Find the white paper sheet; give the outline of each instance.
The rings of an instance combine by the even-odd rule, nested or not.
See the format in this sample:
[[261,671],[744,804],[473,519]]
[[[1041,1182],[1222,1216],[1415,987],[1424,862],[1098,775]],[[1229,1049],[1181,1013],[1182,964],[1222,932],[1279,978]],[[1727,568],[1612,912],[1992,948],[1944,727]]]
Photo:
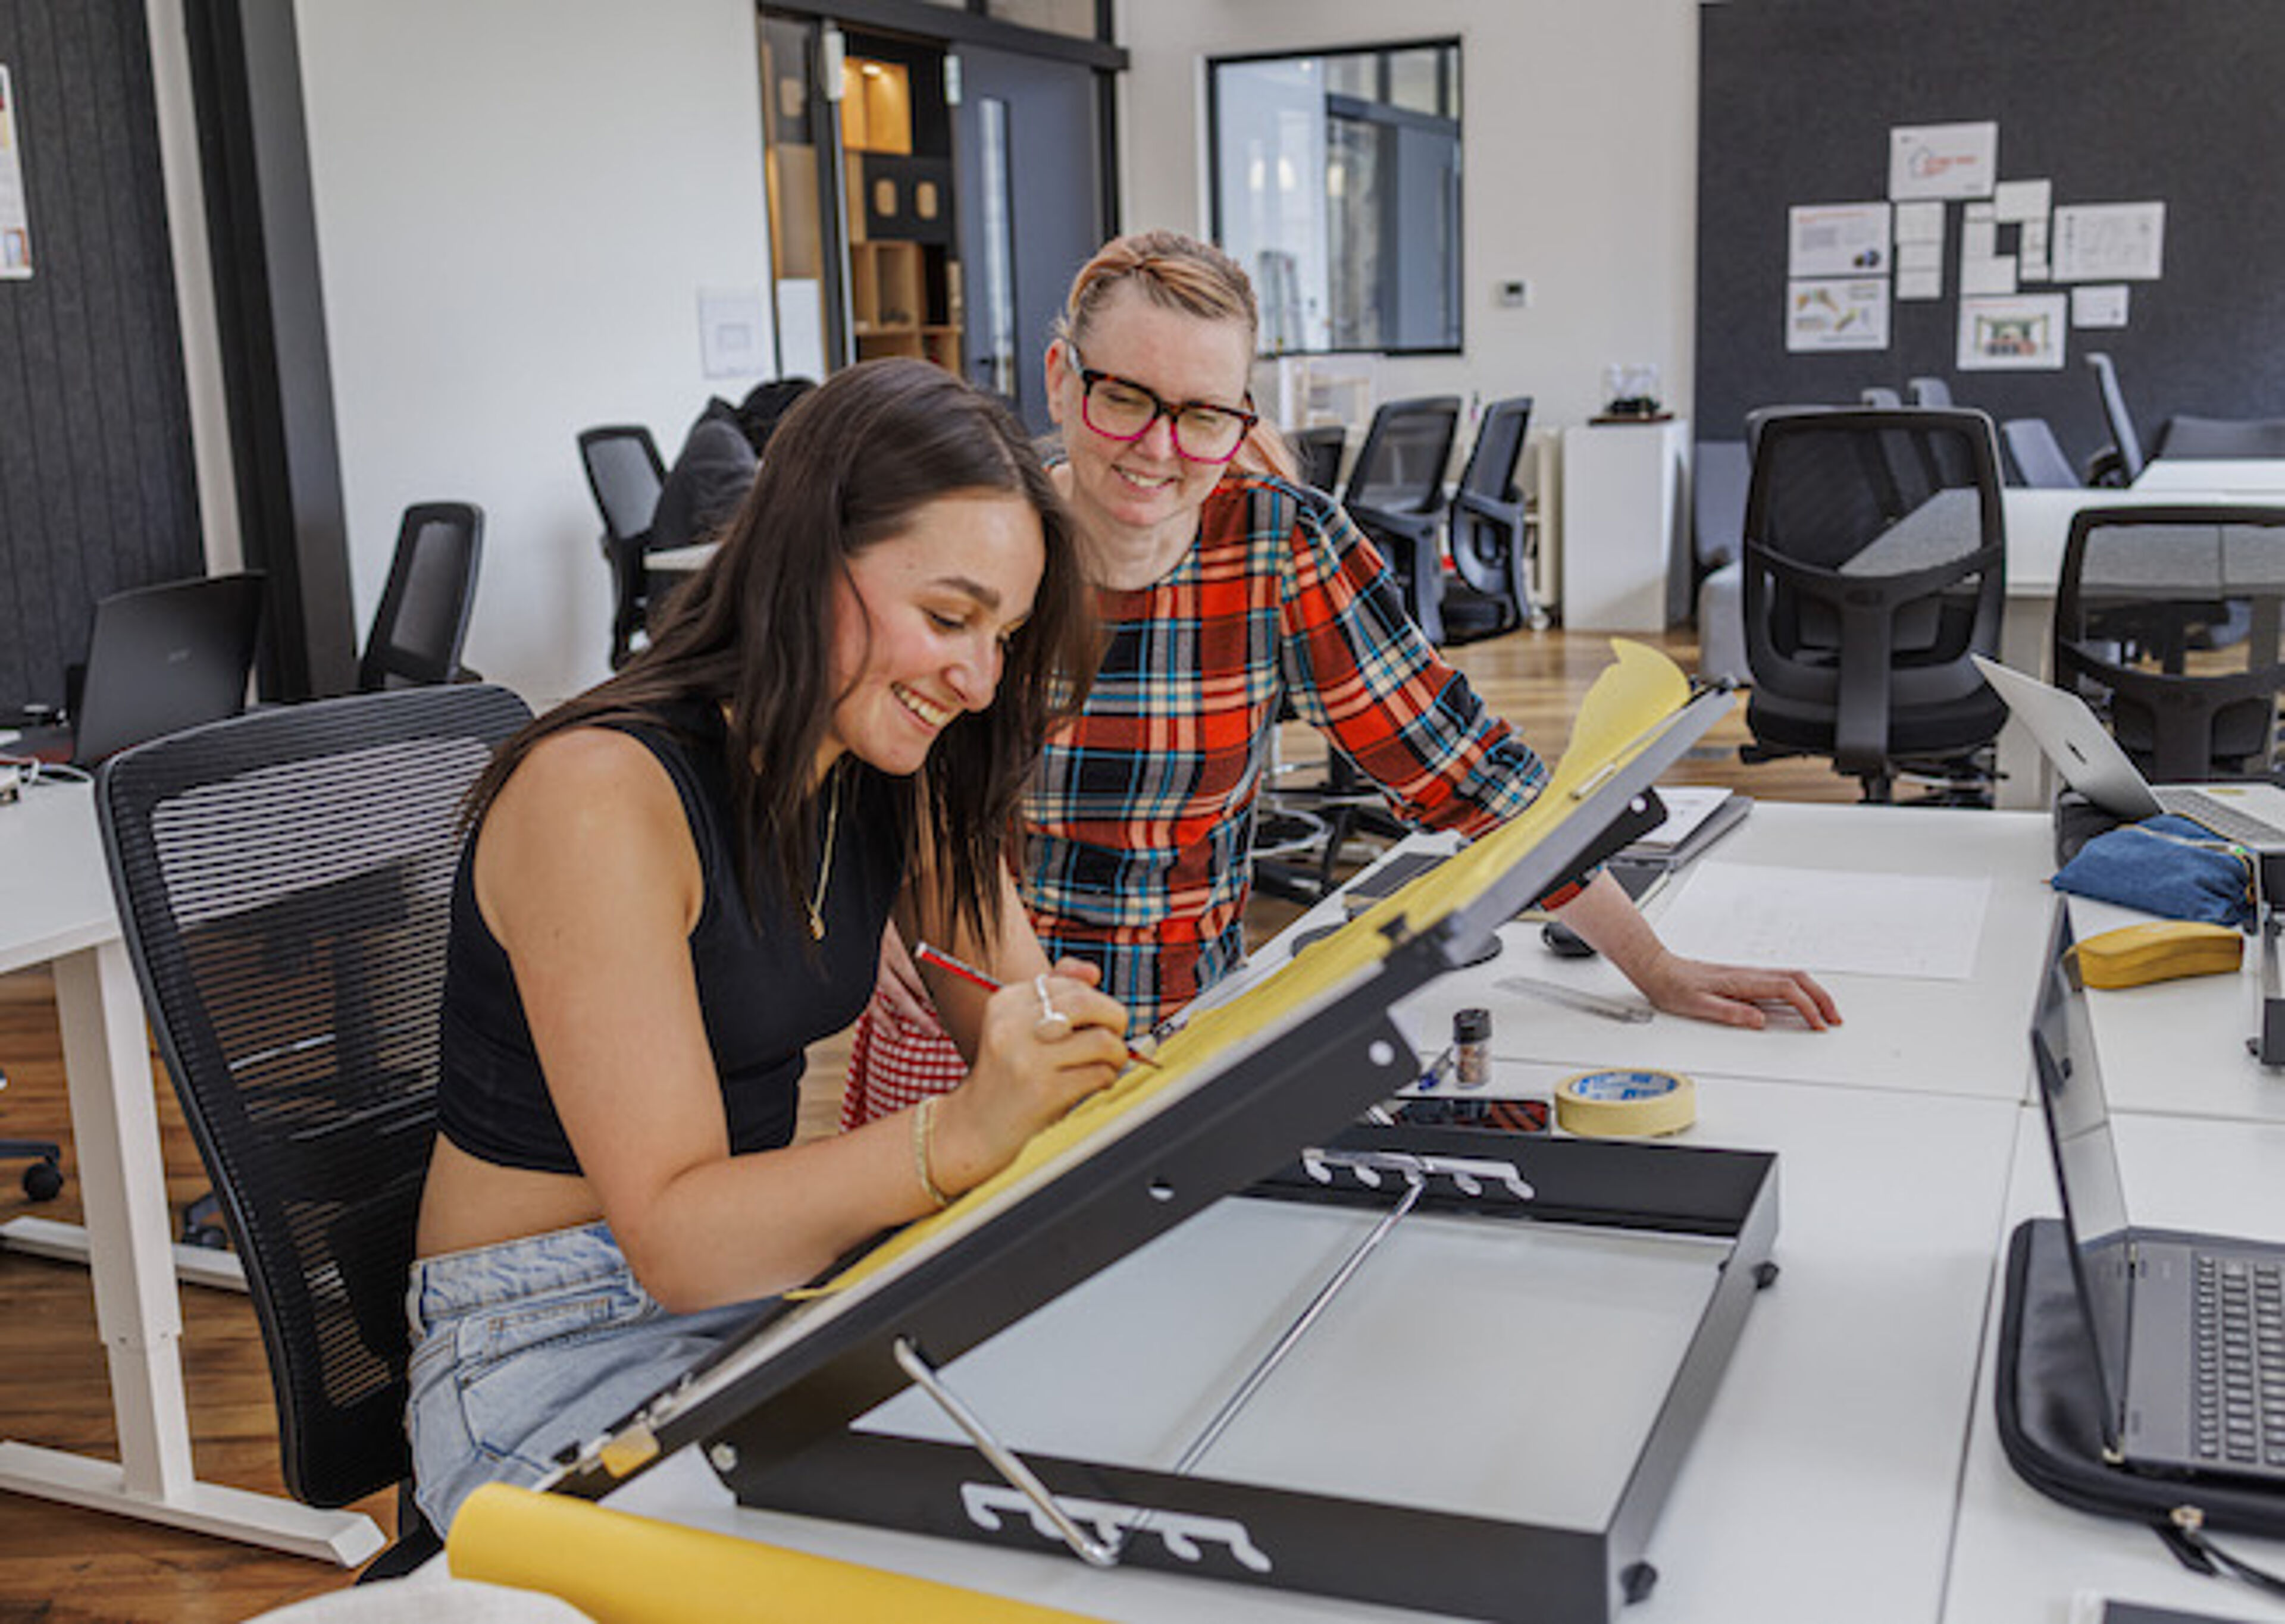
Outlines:
[[1790,352],[1857,349],[1886,349],[1888,344],[1888,283],[1886,278],[1794,280],[1787,283],[1787,349]]
[[13,112],[13,91],[8,67],[0,64],[0,279],[27,279],[34,274],[27,212]]
[[1989,197],[1995,185],[1998,126],[1996,122],[1892,127],[1888,194],[1894,200]]
[[1940,200],[1897,203],[1895,211],[1895,236],[1897,243],[1931,242],[1941,244],[1944,236],[1944,205]]
[[2128,324],[2129,290],[2124,284],[2087,284],[2071,288],[2071,325],[2077,328],[2098,329],[2124,328]]
[[1795,279],[1874,275],[1888,270],[1890,246],[1890,206],[1885,202],[1794,207],[1789,209],[1789,277]]
[[1754,966],[1936,980],[1967,980],[1972,974],[1991,886],[1986,879],[1840,871],[1700,861],[1657,920],[1660,937],[1672,951],[1687,956]]
[[1994,189],[1993,206],[1996,217],[2002,222],[2028,222],[2045,219],[2051,208],[2052,183],[2048,178],[1998,182]]
[[2160,279],[2163,272],[2165,203],[2152,202],[2062,207],[2054,210],[2053,258],[2056,281],[2110,281]]

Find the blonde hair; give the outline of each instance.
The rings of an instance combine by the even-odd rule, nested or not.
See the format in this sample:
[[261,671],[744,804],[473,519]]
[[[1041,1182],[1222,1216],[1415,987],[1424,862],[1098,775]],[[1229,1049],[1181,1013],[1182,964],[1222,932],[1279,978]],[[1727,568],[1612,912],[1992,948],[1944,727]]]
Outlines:
[[[1071,346],[1081,343],[1097,315],[1119,286],[1131,285],[1152,304],[1203,320],[1243,322],[1250,356],[1259,333],[1258,305],[1248,276],[1236,260],[1217,247],[1177,231],[1161,229],[1123,235],[1105,244],[1077,273],[1055,327],[1055,337]],[[1229,466],[1238,472],[1299,480],[1299,460],[1275,427],[1264,420],[1254,425]]]

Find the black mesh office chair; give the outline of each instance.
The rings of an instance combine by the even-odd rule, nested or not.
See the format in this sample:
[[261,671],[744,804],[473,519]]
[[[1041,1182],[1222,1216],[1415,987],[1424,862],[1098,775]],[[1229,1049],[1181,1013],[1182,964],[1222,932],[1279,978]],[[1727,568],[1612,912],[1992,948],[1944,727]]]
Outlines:
[[2138,506],[2083,510],[2072,519],[2058,584],[2052,652],[2054,683],[2077,691],[2106,717],[2115,736],[2153,781],[2176,782],[2266,775],[2275,767],[2277,699],[2285,679],[2280,652],[2280,610],[2285,610],[2285,507]]
[[1445,644],[1457,645],[1496,636],[1524,626],[1544,627],[1548,618],[1532,597],[1526,506],[1515,478],[1527,432],[1533,397],[1518,396],[1487,405],[1449,512],[1448,545],[1457,580],[1449,584],[1440,608]]
[[[239,1245],[272,1377],[287,1487],[303,1502],[337,1508],[407,1478],[404,1294],[420,1193],[434,1131],[439,1005],[462,796],[498,746],[530,718],[521,700],[495,686],[409,688],[264,710],[161,739],[115,757],[98,775],[96,800],[119,912],[164,1063]],[[408,1495],[400,1497],[398,1561],[419,1553],[404,1537],[421,1524]]]
[[2038,418],[2022,418],[2005,420],[2000,430],[2015,477],[2011,482],[2025,488],[2056,489],[2079,488],[2081,480],[2046,420]]
[[667,470],[649,431],[640,425],[592,427],[577,436],[584,469],[604,525],[602,547],[612,569],[615,594],[609,656],[614,670],[624,664],[633,651],[635,635],[643,627],[648,608],[648,579],[644,561],[650,541],[650,530]]
[[1378,407],[1342,496],[1343,505],[1361,529],[1382,549],[1395,574],[1409,612],[1433,643],[1444,640],[1441,613],[1442,574],[1438,542],[1445,504],[1443,480],[1456,435],[1462,402],[1456,395],[1394,400]]
[[1300,465],[1300,476],[1303,483],[1331,493],[1339,488],[1341,462],[1346,451],[1347,427],[1336,424],[1316,426],[1298,430],[1290,438]]
[[358,686],[365,692],[395,686],[458,682],[474,679],[459,661],[472,611],[482,553],[483,512],[474,504],[450,502],[414,505],[404,513],[391,567],[360,663]]
[[2097,384],[2100,404],[2113,443],[2091,459],[2086,484],[2128,485],[2140,477],[2147,463],[2139,434],[2125,404],[2112,357],[2105,352],[2091,352],[2084,358]]
[[1988,417],[1972,411],[1860,410],[1756,414],[1744,540],[1744,620],[1754,688],[1747,715],[1755,741],[1740,751],[1748,762],[1805,754],[1831,756],[1837,771],[1860,779],[1866,800],[1888,801],[1899,774],[1931,774],[1943,781],[1939,798],[1974,803],[1988,797],[1988,773],[1980,760],[2007,714],[1967,657],[1996,654],[2004,593],[2003,522],[1994,435]]

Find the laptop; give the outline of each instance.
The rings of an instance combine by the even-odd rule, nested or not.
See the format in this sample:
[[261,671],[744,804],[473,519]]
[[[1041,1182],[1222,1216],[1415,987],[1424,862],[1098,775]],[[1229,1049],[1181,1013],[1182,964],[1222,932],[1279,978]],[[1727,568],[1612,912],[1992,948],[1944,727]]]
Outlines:
[[2081,1309],[2094,1350],[2102,1393],[2106,1455],[2133,1471],[2163,1476],[2227,1476],[2285,1485],[2285,1246],[2217,1236],[2138,1230],[2128,1220],[2084,989],[2076,973],[2068,909],[2059,909],[2053,954],[2036,1008],[2030,1039]]
[[2069,785],[2100,809],[2123,820],[2137,821],[2163,812],[2187,819],[2217,836],[2265,856],[2285,854],[2285,788],[2265,782],[2224,782],[2152,786],[2081,697],[1978,655],[1974,663]]
[[14,741],[0,743],[0,754],[90,768],[112,754],[161,735],[237,714],[242,708],[255,651],[263,594],[263,577],[252,572],[159,584],[114,594],[96,603],[82,684],[64,724],[21,728]]

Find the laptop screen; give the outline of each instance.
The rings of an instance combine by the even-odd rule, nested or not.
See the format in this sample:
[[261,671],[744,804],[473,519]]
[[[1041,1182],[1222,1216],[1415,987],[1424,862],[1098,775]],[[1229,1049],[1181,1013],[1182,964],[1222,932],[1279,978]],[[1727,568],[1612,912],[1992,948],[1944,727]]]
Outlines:
[[2030,1041],[2080,1298],[2104,1385],[2106,1423],[2114,1443],[2119,1435],[2125,1392],[2132,1282],[2124,1189],[2086,1007],[2086,994],[2076,971],[2068,906],[2059,906],[2051,951],[2035,1012]]

